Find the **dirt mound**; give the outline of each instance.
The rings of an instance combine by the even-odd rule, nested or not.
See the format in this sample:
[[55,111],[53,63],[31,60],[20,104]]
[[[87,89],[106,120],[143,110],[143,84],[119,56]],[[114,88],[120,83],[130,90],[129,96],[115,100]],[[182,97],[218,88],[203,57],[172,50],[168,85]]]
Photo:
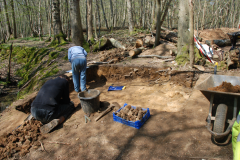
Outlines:
[[143,55],[153,55],[166,56],[170,56],[170,50],[175,51],[177,50],[177,48],[174,44],[170,43],[164,43],[159,45],[153,49],[149,49],[145,51],[142,53],[140,54]]
[[[239,30],[232,28],[219,28],[217,29],[210,29],[200,30],[198,31],[199,35],[199,37],[200,37],[204,40],[202,41],[209,40],[214,40],[225,39],[229,39],[228,35],[227,34],[227,33],[236,32]],[[196,30],[194,34],[197,35],[197,34]]]
[[124,60],[127,55],[123,54],[126,53],[122,50],[124,49],[115,48],[107,51],[103,51],[99,53],[101,63],[102,62],[107,62],[111,61],[113,63],[119,62],[123,60]]
[[41,134],[39,130],[42,124],[38,121],[33,119],[31,120],[30,120],[25,123],[17,129],[12,132],[8,133],[5,134],[0,137],[0,159],[3,159],[13,157],[17,158],[26,155],[31,147],[37,148],[41,145],[39,141],[37,140],[42,139],[42,138]]
[[238,85],[234,86],[230,83],[226,82],[222,82],[222,84],[216,87],[208,88],[208,90],[217,91],[223,92],[227,92],[240,93],[240,86]]

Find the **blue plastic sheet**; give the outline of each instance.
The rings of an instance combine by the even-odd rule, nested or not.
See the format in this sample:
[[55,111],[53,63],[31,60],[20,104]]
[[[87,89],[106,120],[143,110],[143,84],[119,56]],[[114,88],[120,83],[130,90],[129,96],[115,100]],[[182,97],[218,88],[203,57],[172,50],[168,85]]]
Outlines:
[[109,91],[121,90],[125,89],[125,86],[111,86],[108,88],[108,92]]

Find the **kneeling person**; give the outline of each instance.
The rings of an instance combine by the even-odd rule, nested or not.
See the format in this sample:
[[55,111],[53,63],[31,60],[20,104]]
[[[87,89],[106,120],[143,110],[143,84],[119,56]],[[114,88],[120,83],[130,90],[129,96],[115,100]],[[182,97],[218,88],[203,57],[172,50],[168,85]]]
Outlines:
[[54,79],[48,80],[42,87],[34,100],[31,105],[31,113],[33,117],[37,120],[41,121],[44,125],[40,128],[41,133],[46,133],[50,132],[53,128],[60,124],[64,122],[67,117],[73,112],[75,108],[73,102],[70,101],[69,94],[69,79],[66,75],[62,75]]

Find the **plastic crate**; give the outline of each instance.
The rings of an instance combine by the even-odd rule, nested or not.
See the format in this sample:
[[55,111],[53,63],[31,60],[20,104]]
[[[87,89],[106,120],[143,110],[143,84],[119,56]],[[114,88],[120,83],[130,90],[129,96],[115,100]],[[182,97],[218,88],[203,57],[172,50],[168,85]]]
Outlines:
[[[126,102],[118,111],[114,112],[113,113],[113,120],[120,123],[127,125],[134,128],[140,129],[141,127],[147,120],[150,116],[150,112],[148,107],[147,109],[142,108],[142,110],[145,110],[143,111],[147,110],[147,113],[143,116],[142,120],[134,121],[136,122],[130,121],[128,121],[122,118],[115,115],[115,113],[121,112],[119,111],[124,108],[127,104]],[[130,106],[135,109],[137,108],[134,106]]]

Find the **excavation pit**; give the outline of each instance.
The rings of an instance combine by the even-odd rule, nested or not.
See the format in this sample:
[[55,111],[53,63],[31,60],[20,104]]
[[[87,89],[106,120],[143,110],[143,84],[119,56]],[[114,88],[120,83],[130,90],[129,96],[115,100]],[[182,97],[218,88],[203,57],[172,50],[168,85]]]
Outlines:
[[[90,115],[91,122],[85,123],[84,117],[85,113],[81,107],[79,107],[80,101],[77,94],[73,89],[73,84],[70,84],[70,98],[78,109],[60,126],[47,135],[42,142],[47,152],[41,151],[41,146],[38,148],[30,148],[30,152],[25,155],[25,159],[39,159],[43,158],[52,159],[59,157],[66,159],[69,157],[88,159],[118,159],[141,159],[142,155],[146,159],[166,159],[170,157],[177,159],[180,157],[192,157],[190,156],[200,157],[203,155],[210,156],[214,154],[220,155],[224,158],[228,158],[231,154],[225,154],[231,152],[231,146],[226,146],[219,148],[211,143],[210,135],[205,126],[209,107],[209,103],[199,91],[193,89],[202,73],[197,71],[174,71],[168,68],[157,68],[116,65],[103,65],[99,66],[91,66],[87,71],[87,87],[90,89],[95,89],[100,91],[100,111]],[[149,108],[151,116],[139,130],[117,122],[113,121],[112,111],[96,122],[94,119],[99,116],[101,112],[107,108],[113,102],[118,102],[121,107],[126,103],[136,107]],[[12,129],[10,124],[15,127],[24,120],[19,118],[28,115],[12,109],[5,114],[9,117],[2,117],[6,124],[2,123],[0,125],[1,129],[0,134],[4,132]],[[126,86],[125,90],[108,91],[109,85],[118,86]],[[50,144],[49,141],[67,143],[72,145]],[[10,114],[22,115],[13,117]],[[20,102],[17,106],[20,108]],[[207,150],[204,148],[212,148]],[[206,77],[201,78],[206,80]],[[222,153],[223,149],[226,152]]]

